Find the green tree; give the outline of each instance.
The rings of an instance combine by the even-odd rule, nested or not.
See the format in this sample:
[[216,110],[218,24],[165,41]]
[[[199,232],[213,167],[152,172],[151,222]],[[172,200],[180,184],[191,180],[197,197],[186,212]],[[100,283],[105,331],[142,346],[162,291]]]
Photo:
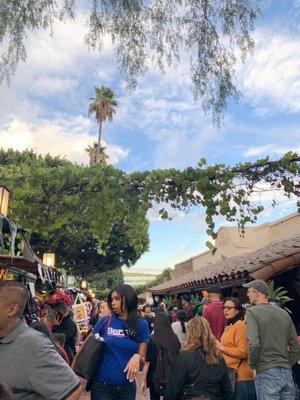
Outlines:
[[101,298],[106,298],[109,291],[120,284],[124,283],[124,279],[123,274],[121,268],[118,268],[104,272],[100,272],[94,273],[88,275],[87,279],[90,284],[91,288],[95,291],[97,296]]
[[[115,43],[115,55],[130,87],[136,86],[137,77],[145,73],[150,65],[156,64],[163,73],[167,67],[175,68],[185,59],[190,60],[190,74],[195,96],[201,98],[203,108],[212,112],[215,121],[219,121],[229,98],[238,94],[234,79],[235,65],[239,58],[243,60],[252,51],[254,44],[251,35],[255,21],[260,11],[260,0],[222,0],[218,1],[198,0],[183,1],[179,0],[154,0],[108,1],[92,1],[88,20],[89,32],[86,38],[87,45],[95,49],[102,49],[105,36],[109,35]],[[9,1],[2,0],[0,18],[0,43],[5,43],[0,64],[0,79],[9,79],[19,62],[26,60],[26,49],[24,43],[28,33],[33,30],[52,28],[58,18],[64,20],[75,18],[74,11],[79,2],[75,0],[62,0],[62,2],[38,0],[32,1],[19,0]]]
[[6,151],[0,150],[0,169],[1,183],[7,184],[11,191],[10,208],[10,217],[16,224],[25,228],[35,249],[40,255],[49,249],[55,251],[58,259],[58,264],[79,275],[87,275],[92,272],[113,269],[125,265],[130,266],[135,263],[143,252],[148,249],[149,241],[148,236],[147,205],[139,203],[139,197],[133,193],[130,181],[125,173],[110,166],[87,167],[49,156],[41,157],[27,151],[23,152]]
[[98,138],[96,154],[95,159],[95,164],[99,164],[99,160],[101,145],[102,138],[103,122],[107,121],[112,122],[115,111],[115,107],[117,106],[117,102],[114,97],[116,96],[113,91],[109,88],[102,86],[99,88],[95,86],[95,98],[90,98],[90,102],[88,110],[89,115],[94,115],[97,122],[99,126]]
[[48,156],[42,157],[28,151],[22,152],[0,150],[0,171],[1,183],[11,189],[10,216],[19,226],[23,226],[29,233],[38,235],[36,244],[43,243],[45,247],[57,249],[61,255],[63,263],[72,263],[68,267],[78,273],[85,271],[103,270],[133,264],[149,246],[147,211],[156,204],[160,204],[160,215],[162,219],[169,219],[169,214],[166,206],[188,212],[192,208],[201,206],[206,214],[207,233],[212,239],[216,237],[215,218],[221,216],[238,225],[242,235],[246,224],[255,222],[258,216],[264,209],[262,205],[253,202],[253,194],[257,194],[261,186],[264,193],[268,190],[275,193],[279,191],[289,199],[293,198],[298,199],[298,207],[300,211],[300,156],[289,151],[281,159],[272,161],[266,158],[253,163],[241,163],[234,166],[219,164],[208,166],[203,158],[195,168],[189,167],[184,170],[171,169],[136,172],[128,174],[109,165],[100,165],[87,167],[54,157]]
[[[91,166],[96,165],[97,152],[98,148],[98,144],[94,142],[92,146],[90,145],[85,149],[89,156],[89,165]],[[107,159],[109,158],[105,151],[107,147],[100,145],[99,155],[99,159],[97,163],[106,165],[107,163]]]

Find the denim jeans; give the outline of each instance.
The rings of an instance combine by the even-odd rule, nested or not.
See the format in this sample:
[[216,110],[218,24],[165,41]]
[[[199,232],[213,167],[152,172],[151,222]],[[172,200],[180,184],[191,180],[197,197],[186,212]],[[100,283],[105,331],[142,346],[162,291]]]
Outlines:
[[256,400],[256,396],[254,380],[249,380],[251,381],[237,381],[235,387],[235,393],[234,400]]
[[257,396],[257,400],[295,400],[295,389],[292,375],[292,371],[286,368],[272,368],[261,372],[256,373],[255,384],[256,392]]
[[92,383],[91,392],[91,400],[135,400],[136,392],[136,386],[135,382],[125,384],[123,385],[116,386],[96,381]]

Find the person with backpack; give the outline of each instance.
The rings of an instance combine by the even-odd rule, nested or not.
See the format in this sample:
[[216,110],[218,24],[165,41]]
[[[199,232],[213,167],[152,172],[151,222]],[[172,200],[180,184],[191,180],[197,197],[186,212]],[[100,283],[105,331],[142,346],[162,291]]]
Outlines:
[[151,400],[159,400],[160,396],[164,396],[164,392],[170,378],[175,357],[179,354],[180,348],[180,343],[176,335],[172,329],[170,320],[168,316],[162,312],[157,314],[154,319],[154,331],[150,338],[147,350],[146,361],[148,364],[148,371],[146,379],[142,385],[142,391],[145,392],[147,386],[149,388]]
[[172,366],[172,373],[166,388],[164,400],[179,400],[183,399],[190,400],[202,399],[209,400],[233,400],[233,395],[227,369],[225,362],[217,345],[217,341],[211,331],[210,326],[207,320],[201,317],[196,317],[189,321],[187,329],[187,342],[178,356]]

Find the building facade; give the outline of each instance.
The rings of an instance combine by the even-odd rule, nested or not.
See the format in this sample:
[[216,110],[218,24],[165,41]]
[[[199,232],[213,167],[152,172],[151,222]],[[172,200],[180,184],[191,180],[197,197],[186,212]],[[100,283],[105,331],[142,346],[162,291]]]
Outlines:
[[206,251],[175,265],[174,269],[171,273],[171,278],[175,279],[189,272],[206,268],[218,261],[228,259],[232,257],[252,252],[269,245],[294,236],[300,234],[300,213],[294,213],[278,220],[253,227],[246,227],[244,236],[241,235],[237,227],[221,227],[218,232],[216,242],[216,246],[217,250],[213,255],[211,251]]

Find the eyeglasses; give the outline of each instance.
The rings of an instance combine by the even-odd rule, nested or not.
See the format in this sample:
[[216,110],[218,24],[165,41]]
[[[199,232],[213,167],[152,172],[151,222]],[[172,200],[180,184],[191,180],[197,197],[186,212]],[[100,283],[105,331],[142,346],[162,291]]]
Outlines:
[[228,306],[223,306],[223,308],[222,306],[223,310],[229,310],[234,309],[237,307],[231,306],[232,307]]

